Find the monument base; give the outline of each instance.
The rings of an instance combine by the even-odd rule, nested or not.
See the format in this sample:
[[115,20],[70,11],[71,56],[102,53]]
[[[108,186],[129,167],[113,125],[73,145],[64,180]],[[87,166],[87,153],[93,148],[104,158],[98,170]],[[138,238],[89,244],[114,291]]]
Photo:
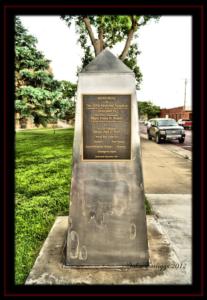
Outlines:
[[91,284],[102,284],[119,285],[130,284],[134,285],[141,284],[191,284],[186,280],[185,271],[179,261],[179,260],[170,244],[169,238],[163,233],[161,225],[157,222],[153,216],[147,216],[147,224],[150,264],[148,267],[121,266],[117,267],[105,267],[99,266],[91,267],[69,267],[64,265],[65,261],[65,254],[66,240],[68,225],[68,217],[58,217],[57,218],[39,254],[33,267],[25,283],[27,285],[62,285]]

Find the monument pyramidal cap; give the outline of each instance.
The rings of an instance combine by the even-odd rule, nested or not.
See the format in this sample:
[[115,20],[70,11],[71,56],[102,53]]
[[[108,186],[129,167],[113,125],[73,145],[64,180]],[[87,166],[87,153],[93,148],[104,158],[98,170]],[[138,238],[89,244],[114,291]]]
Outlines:
[[113,54],[109,51],[110,50],[105,49],[91,62],[82,70],[81,74],[89,72],[94,73],[98,72],[103,73],[107,72],[114,73],[133,73],[131,69],[130,69],[120,60]]
[[65,264],[69,266],[93,266],[102,267],[147,266],[149,261],[147,231],[144,198],[144,189],[140,149],[139,128],[135,78],[134,73],[108,50],[104,50],[91,62],[85,68],[80,74],[78,84],[74,141],[73,148],[73,160],[68,229],[66,247],[66,259]]

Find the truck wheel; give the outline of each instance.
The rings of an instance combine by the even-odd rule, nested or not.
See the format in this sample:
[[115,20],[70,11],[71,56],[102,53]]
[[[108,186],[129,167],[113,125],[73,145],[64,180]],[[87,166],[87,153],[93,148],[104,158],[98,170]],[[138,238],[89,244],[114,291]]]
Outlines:
[[152,138],[150,134],[148,132],[148,140],[152,140]]
[[160,139],[159,134],[156,134],[155,140],[158,145],[160,143]]
[[179,141],[179,143],[184,143],[184,138],[180,138]]

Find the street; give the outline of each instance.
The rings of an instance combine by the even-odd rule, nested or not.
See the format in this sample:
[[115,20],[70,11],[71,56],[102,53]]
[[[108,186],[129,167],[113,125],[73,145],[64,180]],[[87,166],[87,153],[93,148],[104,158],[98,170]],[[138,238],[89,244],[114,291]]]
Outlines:
[[[173,141],[168,141],[165,143],[169,144],[173,144],[177,146],[187,150],[192,151],[192,130],[186,129],[185,132],[186,135],[185,140],[183,144],[179,144],[179,142],[177,140]],[[143,123],[139,123],[140,129],[140,133],[143,134],[147,134],[147,128]]]
[[[192,194],[192,162],[185,154],[186,152],[191,154],[191,152],[184,149],[179,148],[176,146],[164,144],[156,144],[154,140],[148,140],[146,135],[141,134],[141,151],[145,193],[152,194]],[[179,150],[175,152],[175,148]]]

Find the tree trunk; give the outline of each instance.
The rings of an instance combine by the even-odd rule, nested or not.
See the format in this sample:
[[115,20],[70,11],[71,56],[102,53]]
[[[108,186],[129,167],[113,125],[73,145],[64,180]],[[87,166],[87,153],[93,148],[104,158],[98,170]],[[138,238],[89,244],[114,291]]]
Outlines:
[[123,61],[126,57],[128,53],[129,49],[132,39],[133,39],[134,29],[130,29],[129,33],[128,34],[126,42],[123,50],[120,56],[119,55],[120,60],[122,60]]
[[100,53],[104,48],[103,33],[103,28],[101,27],[99,27],[98,31],[98,35],[100,46]]
[[[91,25],[89,18],[87,16],[83,16],[83,20],[85,24],[87,30],[92,44],[94,48],[95,54],[96,57],[104,48],[103,33],[103,28],[100,26],[98,30],[98,39],[95,38]],[[137,27],[137,23],[135,17],[136,16],[131,16],[131,19],[132,23],[131,28],[129,31],[125,45],[123,50],[120,56],[119,57],[122,61],[125,59],[128,53],[131,42],[133,38],[134,32],[136,31]]]
[[89,18],[84,16],[83,19],[84,22],[89,35],[90,39],[95,51],[95,56],[97,56],[100,52],[100,40],[96,39],[95,38],[90,22]]
[[96,56],[102,51],[101,48],[101,44],[99,39],[95,39],[95,47],[94,48],[95,52],[95,56]]
[[131,29],[129,31],[125,45],[123,50],[120,56],[119,55],[119,59],[123,61],[126,57],[128,53],[131,42],[133,38],[134,33],[137,29],[137,23],[135,17],[136,16],[131,16],[131,23],[132,21]]

